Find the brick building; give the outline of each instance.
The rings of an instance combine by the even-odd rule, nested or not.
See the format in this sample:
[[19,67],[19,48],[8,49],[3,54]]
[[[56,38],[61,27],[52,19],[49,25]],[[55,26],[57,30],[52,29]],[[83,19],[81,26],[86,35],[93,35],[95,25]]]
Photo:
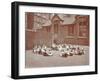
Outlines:
[[26,50],[31,49],[36,45],[42,45],[51,46],[53,43],[58,44],[66,44],[83,45],[89,45],[89,16],[87,15],[75,15],[71,14],[73,15],[67,14],[58,14],[42,13],[38,13],[26,12],[25,15],[26,31],[25,29],[26,35],[25,34],[26,38],[25,43],[26,47]]

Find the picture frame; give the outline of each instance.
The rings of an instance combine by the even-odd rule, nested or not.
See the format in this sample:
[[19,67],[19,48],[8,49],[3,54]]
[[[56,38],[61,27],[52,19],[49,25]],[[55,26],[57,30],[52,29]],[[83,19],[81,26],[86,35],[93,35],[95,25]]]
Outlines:
[[[98,73],[97,64],[98,57],[97,54],[97,27],[98,22],[97,20],[98,16],[97,15],[97,11],[98,11],[96,6],[88,6],[78,5],[58,4],[41,3],[25,2],[15,2],[17,1],[11,3],[11,26],[12,24],[11,31],[11,78],[16,79],[38,78],[49,77],[69,76],[78,75],[83,75],[96,74]],[[77,50],[75,54],[70,52],[67,52],[71,54],[66,54],[62,52],[63,47],[61,47],[61,52],[60,50],[59,52],[60,47],[56,47],[59,46],[63,46],[61,45],[69,46],[68,48],[66,47],[68,50],[73,49]],[[43,45],[46,50],[44,54],[44,52],[40,53],[40,51],[37,52],[43,55],[35,54],[34,54],[35,48],[37,44],[37,49],[40,48],[42,49]],[[50,48],[49,52],[51,53],[49,55],[47,52],[47,48]],[[83,52],[80,52],[81,48],[84,48]],[[84,53],[83,56],[78,54]],[[44,33],[45,31],[50,32],[48,33]],[[60,53],[57,55],[56,57],[56,53]],[[59,40],[61,41],[59,43],[58,39]],[[63,32],[67,32],[67,34],[65,33]],[[31,48],[31,52],[30,54],[30,50]],[[44,20],[42,19],[47,18]],[[35,33],[35,34],[32,33],[36,32]],[[42,45],[42,47],[39,46]],[[78,29],[76,28],[79,27]]]

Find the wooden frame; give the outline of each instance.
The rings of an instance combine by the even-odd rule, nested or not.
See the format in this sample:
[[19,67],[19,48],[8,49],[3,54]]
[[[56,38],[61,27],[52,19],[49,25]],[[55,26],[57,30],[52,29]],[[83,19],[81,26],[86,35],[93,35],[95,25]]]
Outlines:
[[[12,47],[11,62],[11,77],[14,79],[19,79],[32,78],[36,78],[51,77],[65,76],[80,75],[84,75],[93,74],[97,74],[97,59],[98,61],[97,57],[98,59],[97,54],[97,48],[98,50],[97,45],[97,23],[98,25],[97,21],[98,23],[97,18],[97,7],[95,6],[89,6],[73,5],[69,5],[55,4],[43,3],[39,3],[23,2],[12,2],[12,8],[11,6],[12,10],[12,19],[11,17],[12,23],[12,35],[11,33],[12,37],[11,39]],[[95,47],[94,51],[95,51],[94,57],[95,55],[94,62],[95,64],[93,72],[92,70],[90,71],[74,72],[70,72],[62,73],[58,72],[60,73],[52,73],[42,74],[26,75],[19,75],[20,71],[20,70],[19,66],[20,68],[19,61],[20,63],[19,58],[20,56],[19,49],[20,51],[19,47],[19,43],[20,45],[19,40],[20,40],[19,36],[20,36],[19,32],[20,28],[19,29],[20,25],[18,24],[20,24],[19,20],[21,16],[20,17],[19,11],[20,13],[20,6],[31,6],[29,7],[36,6],[43,7],[52,8],[50,7],[55,8],[60,8],[64,9],[62,8],[67,9],[65,8],[74,9],[78,9],[94,11],[95,15],[94,14],[95,19],[94,17],[95,21],[94,19],[95,23],[94,22],[95,26],[94,25],[95,30],[94,33],[95,31],[94,39],[95,43]]]

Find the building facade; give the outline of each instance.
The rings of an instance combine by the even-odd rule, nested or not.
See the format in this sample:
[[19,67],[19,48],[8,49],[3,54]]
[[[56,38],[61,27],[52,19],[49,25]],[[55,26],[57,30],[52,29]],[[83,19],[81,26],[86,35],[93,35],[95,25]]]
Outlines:
[[26,12],[25,15],[26,31],[25,29],[26,35],[25,34],[26,38],[25,43],[26,47],[26,50],[32,49],[35,45],[42,45],[51,46],[53,44],[68,44],[81,45],[85,45],[89,46],[89,16],[87,15],[75,15],[71,14],[73,15],[67,14],[58,14],[42,13],[38,13]]

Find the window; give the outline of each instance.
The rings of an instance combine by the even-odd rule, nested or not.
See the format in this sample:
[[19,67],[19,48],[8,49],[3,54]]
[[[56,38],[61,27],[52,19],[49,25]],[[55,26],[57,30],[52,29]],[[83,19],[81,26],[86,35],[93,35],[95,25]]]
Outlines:
[[80,22],[79,25],[83,25],[81,26],[87,25],[87,22]]
[[56,24],[58,23],[54,24],[54,33],[58,33],[58,24]]
[[79,24],[79,36],[83,37],[87,37],[88,31],[87,26],[87,22],[85,21],[81,22]]
[[79,31],[79,36],[81,36],[86,37],[87,35],[87,31],[86,26],[80,26]]
[[69,26],[68,29],[68,34],[69,36],[73,36],[74,34],[74,26]]
[[50,27],[48,25],[46,28],[47,33],[48,32],[50,32]]

